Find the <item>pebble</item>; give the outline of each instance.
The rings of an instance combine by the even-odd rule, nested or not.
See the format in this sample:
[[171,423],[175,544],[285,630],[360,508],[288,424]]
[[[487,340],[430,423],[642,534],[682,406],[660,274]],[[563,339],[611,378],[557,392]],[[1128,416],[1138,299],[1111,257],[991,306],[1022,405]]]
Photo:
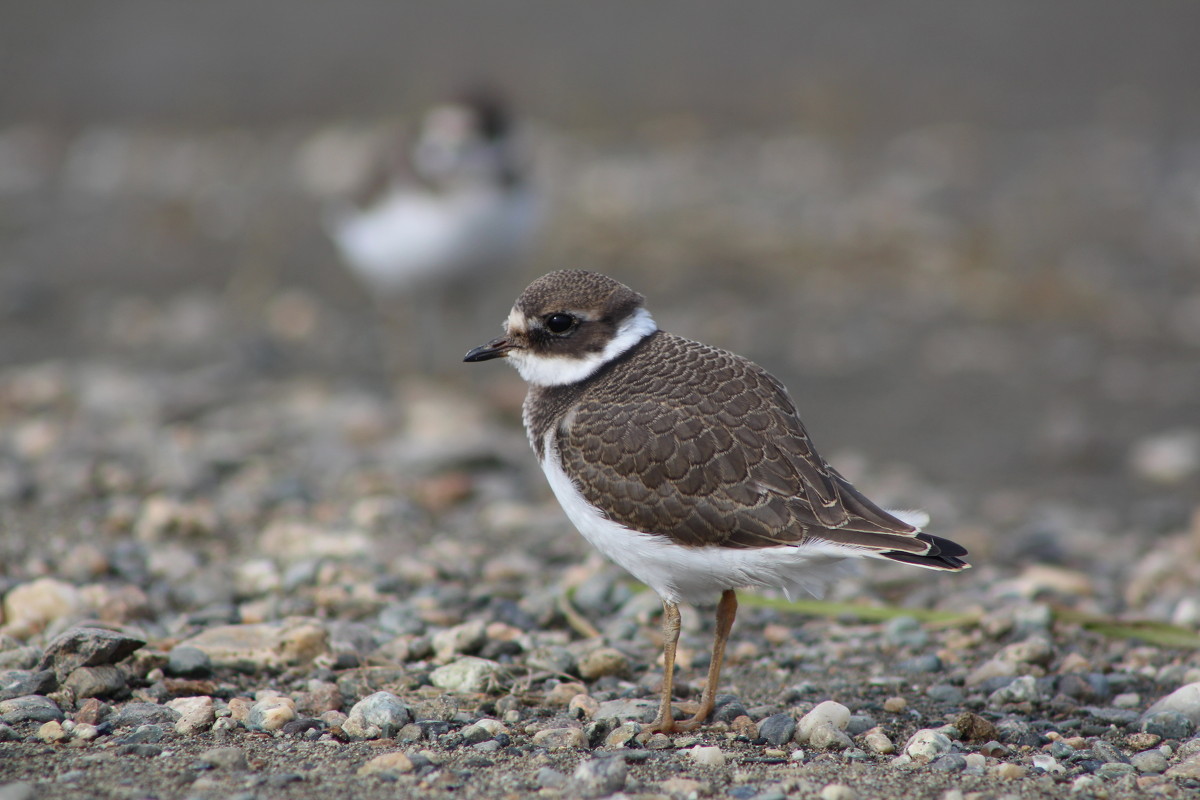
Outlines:
[[1198,752],[1166,770],[1165,775],[1171,778],[1200,780],[1200,752]]
[[10,782],[0,784],[0,800],[37,800],[38,796],[38,791],[35,784],[27,782]]
[[856,736],[876,727],[876,722],[874,718],[868,714],[860,714],[851,714],[846,727],[846,733],[851,736]]
[[28,695],[41,695],[49,692],[56,688],[57,681],[52,670],[2,670],[0,674],[0,701]]
[[868,748],[873,752],[883,755],[887,755],[895,752],[895,745],[887,735],[881,732],[877,731],[866,734],[865,738],[865,742]]
[[1048,639],[1042,636],[1032,636],[1022,641],[1015,642],[1002,648],[996,656],[998,660],[1014,664],[1031,664],[1046,667],[1053,659],[1055,655],[1055,649]]
[[890,713],[901,713],[908,707],[908,702],[904,697],[896,696],[886,698],[883,704],[884,710]]
[[[245,726],[250,730],[255,731],[272,732],[280,730],[287,724],[296,718],[295,703],[288,697],[269,697],[254,703],[251,708]],[[366,735],[364,738],[375,738]]]
[[929,764],[929,768],[934,771],[950,773],[959,772],[963,771],[967,767],[967,762],[965,756],[955,753],[947,753],[935,759]]
[[600,703],[589,695],[580,693],[572,697],[568,705],[568,714],[577,719],[589,719],[594,717],[599,708]]
[[964,683],[967,688],[980,687],[994,679],[1011,677],[1017,675],[1017,667],[1014,663],[997,659],[991,659],[983,663],[971,671],[967,676]]
[[497,685],[502,668],[499,663],[491,660],[472,656],[464,656],[433,671],[430,675],[432,685],[445,691],[463,694],[475,694],[489,692]]
[[212,698],[207,696],[175,698],[164,705],[180,715],[175,724],[175,731],[182,735],[193,735],[210,729],[215,721],[215,708]]
[[1186,717],[1194,728],[1200,727],[1200,682],[1185,685],[1155,702],[1143,713],[1142,718],[1144,720],[1156,714],[1169,711],[1178,713]]
[[70,738],[70,734],[64,730],[63,725],[57,721],[52,720],[44,723],[38,728],[37,737],[41,740],[49,744],[60,744],[66,741]]
[[726,757],[723,751],[718,746],[702,746],[698,745],[689,750],[685,751],[692,761],[699,766],[706,767],[723,767],[726,762]]
[[831,783],[823,787],[820,791],[820,795],[821,800],[858,800],[858,793],[848,785],[839,783]]
[[413,721],[412,711],[400,698],[390,692],[377,692],[360,701],[353,706],[341,727],[344,733],[351,739],[364,740],[394,737],[401,728]]
[[785,713],[780,713],[768,717],[759,722],[756,734],[775,747],[780,747],[792,740],[797,728],[796,720],[790,715]]
[[907,647],[913,649],[921,649],[929,643],[929,634],[919,621],[914,617],[905,615],[892,618],[885,623],[883,631],[884,638],[889,644],[899,647]]
[[535,746],[542,747],[552,751],[570,749],[586,749],[588,745],[587,737],[580,728],[568,727],[545,729],[537,732],[532,736],[532,741]]
[[636,722],[626,722],[616,728],[606,735],[604,742],[606,747],[617,748],[627,747],[641,732],[642,726]]
[[1095,739],[1090,744],[1090,750],[1100,760],[1107,763],[1129,763],[1129,758],[1116,747],[1112,744],[1102,739]]
[[542,670],[558,675],[572,675],[577,674],[577,661],[575,655],[565,647],[553,645],[536,647],[527,654],[525,662],[531,669]]
[[247,771],[249,767],[245,752],[241,748],[229,746],[211,748],[202,752],[198,757],[199,761],[214,768],[236,771]]
[[0,720],[9,725],[16,725],[21,723],[32,722],[44,723],[50,721],[61,721],[65,716],[54,701],[47,697],[39,695],[30,695],[0,701]]
[[87,698],[112,697],[122,694],[127,688],[126,672],[116,666],[105,665],[92,667],[80,667],[73,670],[62,682],[62,687],[71,691],[76,698],[83,699]]
[[852,746],[852,740],[845,732],[830,725],[819,725],[811,730],[807,742],[816,749],[835,749],[839,750],[848,748]]
[[546,694],[545,699],[547,704],[555,706],[569,706],[576,696],[587,694],[587,687],[582,683],[574,681],[565,681],[557,684],[551,691]]
[[539,769],[534,778],[539,788],[548,789],[560,789],[565,787],[569,777],[564,773],[547,766]]
[[609,757],[582,761],[575,770],[568,785],[568,790],[572,795],[584,797],[603,797],[621,791],[625,786],[629,770],[623,757]]
[[105,629],[86,627],[75,627],[54,638],[47,646],[38,669],[53,669],[60,682],[66,680],[71,673],[81,668],[115,664],[145,645],[145,640]]
[[904,747],[904,753],[918,763],[928,763],[942,754],[949,753],[952,747],[951,741],[944,733],[931,729],[922,729],[913,734]]
[[1034,755],[1031,760],[1033,767],[1049,774],[1062,774],[1066,772],[1066,768],[1061,765],[1053,756],[1047,755]]
[[1130,757],[1130,764],[1140,773],[1158,774],[1166,771],[1168,767],[1168,761],[1165,755],[1157,749],[1137,753]]
[[486,628],[486,623],[481,620],[473,620],[439,631],[432,636],[432,644],[436,660],[440,662],[448,662],[456,656],[477,653],[487,641]]
[[173,727],[179,716],[178,712],[166,706],[154,703],[140,702],[128,702],[116,709],[106,720],[116,728],[127,727],[138,727],[148,725],[169,725]]
[[809,741],[814,731],[820,728],[830,728],[837,731],[844,731],[848,725],[850,718],[850,710],[845,706],[834,701],[824,701],[815,707],[801,718],[798,723],[795,737],[797,742],[803,744]]
[[608,718],[615,718],[621,720],[630,720],[642,723],[648,723],[653,721],[657,715],[659,703],[655,701],[635,699],[615,700],[601,702],[593,715],[595,719]]
[[971,712],[965,712],[954,719],[954,727],[958,730],[960,738],[969,742],[993,740],[1000,735],[996,725],[987,719]]
[[212,676],[212,663],[207,653],[195,647],[184,645],[180,645],[175,647],[170,651],[167,664],[163,669],[166,674],[173,677],[193,679],[204,679]]
[[994,766],[991,771],[996,777],[1006,780],[1016,780],[1025,777],[1027,773],[1026,768],[1018,764],[1005,762]]
[[910,674],[928,674],[942,671],[944,666],[940,658],[934,654],[926,654],[907,659],[896,663],[894,668],[899,672]]
[[310,664],[315,658],[329,653],[327,629],[319,622],[314,620],[295,619],[282,622],[235,625],[221,625],[207,629],[181,644],[200,650],[207,655],[213,668],[227,668],[247,672],[276,671],[287,667]]
[[403,752],[396,751],[376,756],[365,763],[357,771],[358,775],[363,776],[384,773],[408,773],[414,769],[414,764],[411,758]]
[[989,707],[996,707],[1005,705],[1025,702],[1034,703],[1039,702],[1042,698],[1042,694],[1038,686],[1037,679],[1027,675],[1019,677],[1007,685],[991,693],[987,701]]
[[43,629],[54,622],[77,612],[84,607],[83,597],[73,584],[53,578],[45,577],[13,587],[4,595],[3,612],[0,618],[4,623],[4,629],[24,638]]
[[588,651],[578,659],[578,671],[581,677],[590,681],[606,676],[620,676],[628,674],[630,666],[628,657],[619,650],[609,647],[602,647]]
[[1183,739],[1192,734],[1195,727],[1189,718],[1178,711],[1168,710],[1169,711],[1148,712],[1142,716],[1140,727],[1141,731],[1159,736],[1164,739]]

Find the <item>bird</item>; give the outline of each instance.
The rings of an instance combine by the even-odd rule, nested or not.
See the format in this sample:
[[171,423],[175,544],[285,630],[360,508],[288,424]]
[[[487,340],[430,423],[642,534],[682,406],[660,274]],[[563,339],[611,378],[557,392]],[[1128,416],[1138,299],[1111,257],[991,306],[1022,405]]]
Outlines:
[[517,152],[514,123],[508,107],[494,92],[479,90],[432,108],[424,115],[416,141],[410,150],[390,153],[352,203],[342,205],[329,213],[329,232],[347,266],[370,288],[385,294],[401,293],[428,281],[448,281],[468,273],[509,264],[529,242],[537,223],[537,202]]
[[[520,294],[504,323],[504,334],[467,352],[466,363],[505,358],[529,384],[522,417],[533,449],[552,490],[569,520],[595,548],[657,593],[663,605],[664,675],[658,713],[649,730],[665,733],[698,729],[713,711],[726,646],[737,611],[737,589],[768,588],[818,594],[856,557],[869,556],[952,573],[969,567],[964,547],[921,530],[928,518],[920,512],[889,512],[874,504],[817,453],[785,386],[759,365],[743,357],[659,329],[640,294],[610,277],[590,271],[560,270],[537,279]],[[679,603],[704,604],[719,595],[712,657],[697,713],[677,723],[672,712],[674,666],[681,621]]]
[[520,264],[535,244],[542,217],[542,203],[518,146],[517,126],[507,103],[494,90],[477,87],[432,108],[423,116],[413,145],[392,143],[356,196],[338,201],[325,210],[325,227],[343,263],[377,303],[386,323],[417,322],[387,338],[401,342],[427,336],[417,353],[428,357],[434,344],[424,332],[445,328],[456,311],[470,308],[470,287],[486,285],[489,276],[502,275]]

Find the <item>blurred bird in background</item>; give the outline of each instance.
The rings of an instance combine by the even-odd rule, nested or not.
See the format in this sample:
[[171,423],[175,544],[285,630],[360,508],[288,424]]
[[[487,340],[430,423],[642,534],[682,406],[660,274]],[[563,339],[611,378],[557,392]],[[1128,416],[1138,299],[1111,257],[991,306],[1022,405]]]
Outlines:
[[450,353],[462,348],[455,342],[446,342],[445,331],[455,329],[460,315],[466,320],[475,319],[473,300],[487,295],[492,280],[514,268],[530,250],[537,233],[541,214],[535,190],[519,152],[515,123],[504,100],[492,90],[473,90],[427,111],[412,142],[392,140],[359,190],[327,211],[327,229],[345,264],[377,302],[388,328],[384,346],[398,368],[431,370],[440,362],[438,342],[453,344]]

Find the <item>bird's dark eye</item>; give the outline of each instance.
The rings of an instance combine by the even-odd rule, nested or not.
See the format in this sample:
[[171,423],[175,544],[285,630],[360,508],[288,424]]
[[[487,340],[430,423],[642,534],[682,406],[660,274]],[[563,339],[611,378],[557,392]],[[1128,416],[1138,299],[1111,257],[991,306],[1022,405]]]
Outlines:
[[546,329],[555,334],[561,334],[565,333],[575,325],[575,320],[571,315],[563,313],[555,313],[545,317],[545,325]]

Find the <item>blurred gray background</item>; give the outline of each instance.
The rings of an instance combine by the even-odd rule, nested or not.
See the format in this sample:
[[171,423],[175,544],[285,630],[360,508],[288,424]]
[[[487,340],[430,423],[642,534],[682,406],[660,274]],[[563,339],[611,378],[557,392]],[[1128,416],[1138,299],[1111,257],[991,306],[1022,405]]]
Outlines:
[[[507,93],[528,123],[539,178],[554,210],[535,256],[483,302],[489,318],[439,333],[448,353],[460,353],[491,334],[528,279],[556,267],[607,271],[646,293],[660,325],[755,357],[787,382],[825,454],[853,474],[859,464],[916,473],[965,518],[1020,542],[1061,506],[1102,517],[1096,529],[1140,539],[1178,528],[1193,510],[1200,481],[1200,5],[1174,2],[941,2],[667,3],[112,2],[0,2],[0,365],[108,359],[171,372],[234,359],[251,371],[381,386],[368,297],[344,272],[319,225],[322,188],[312,175],[313,144],[325,135],[403,122],[465,83],[486,81]],[[479,381],[515,381],[499,367]],[[442,379],[462,381],[449,360]]]

